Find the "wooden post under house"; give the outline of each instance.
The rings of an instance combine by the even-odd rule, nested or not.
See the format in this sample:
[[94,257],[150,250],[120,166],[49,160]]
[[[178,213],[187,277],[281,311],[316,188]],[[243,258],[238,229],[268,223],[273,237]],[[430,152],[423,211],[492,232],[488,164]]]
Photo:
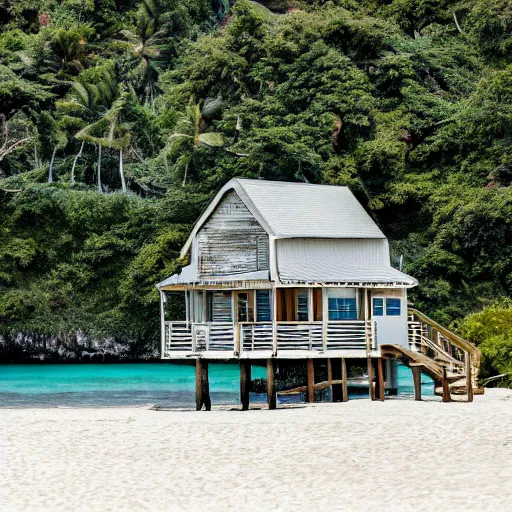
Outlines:
[[314,403],[315,399],[314,380],[314,363],[313,359],[308,359],[307,362],[307,402]]
[[241,360],[240,363],[240,393],[242,408],[244,411],[249,409],[250,398],[249,391],[250,393],[251,373],[251,364],[250,360]]
[[268,406],[270,410],[276,409],[277,405],[277,399],[275,385],[275,368],[273,359],[269,358],[267,361],[266,371],[267,383],[267,398]]
[[211,410],[211,401],[209,391],[208,366],[208,362],[200,358],[196,358],[196,410],[198,411],[202,410],[204,404],[206,410],[209,411]]
[[413,366],[412,369],[414,387],[415,399],[416,401],[420,401],[422,400],[421,393],[421,371],[420,367],[416,366]]

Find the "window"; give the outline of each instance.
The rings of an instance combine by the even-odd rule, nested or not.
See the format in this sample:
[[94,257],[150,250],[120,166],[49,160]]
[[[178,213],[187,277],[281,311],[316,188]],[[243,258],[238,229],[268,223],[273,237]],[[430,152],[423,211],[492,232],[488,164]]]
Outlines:
[[353,320],[357,319],[357,311],[356,298],[337,297],[339,298],[329,298],[328,301],[329,316],[329,320]]
[[271,321],[270,290],[256,290],[256,306],[257,320],[258,322]]
[[298,292],[297,299],[297,321],[308,321],[308,291],[304,292]]
[[389,297],[385,298],[379,297],[373,297],[373,317],[384,316],[401,316],[401,299]]
[[383,316],[384,312],[384,299],[382,298],[373,298],[373,316]]
[[401,300],[398,298],[386,298],[386,316],[400,316],[401,312]]

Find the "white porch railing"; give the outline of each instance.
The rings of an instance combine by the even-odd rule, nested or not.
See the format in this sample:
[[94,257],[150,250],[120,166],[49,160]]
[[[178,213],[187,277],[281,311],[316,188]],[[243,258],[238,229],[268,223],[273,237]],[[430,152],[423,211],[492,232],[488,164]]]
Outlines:
[[298,350],[319,351],[323,351],[322,322],[277,322],[277,350]]
[[[353,349],[362,350],[367,349],[367,331],[370,327],[370,322],[360,321],[328,321],[327,326],[327,336],[324,345],[323,332],[323,325],[322,321],[308,322],[276,322],[276,338],[277,352],[285,350],[296,350],[315,351]],[[241,351],[268,350],[273,350],[272,322],[256,323],[245,322],[240,324]]]
[[240,324],[240,343],[242,351],[267,350],[273,351],[273,333],[272,322],[265,322],[263,323],[244,323]]
[[276,322],[276,339],[274,344],[273,327],[272,322],[244,322],[239,324],[239,338],[237,343],[233,323],[225,322],[193,323],[189,322],[165,322],[165,351],[170,352],[188,352],[193,353],[207,351],[243,352],[260,351],[296,351],[311,351],[315,352],[347,350],[367,350],[368,330],[372,328],[370,323],[362,320],[352,321],[330,321],[325,324],[326,336],[324,340],[324,325],[322,321],[308,322]]
[[213,322],[209,324],[209,332],[207,350],[220,351],[235,351],[234,340],[234,327],[232,322]]
[[352,321],[329,321],[327,325],[327,350],[360,349],[367,349],[367,322],[364,320],[354,320]]
[[234,327],[232,322],[196,323],[182,321],[180,322],[165,322],[165,350],[171,352],[198,352],[210,350],[217,351],[234,351]]
[[170,352],[175,351],[192,351],[192,331],[190,322],[183,321],[179,322],[165,322],[165,350]]

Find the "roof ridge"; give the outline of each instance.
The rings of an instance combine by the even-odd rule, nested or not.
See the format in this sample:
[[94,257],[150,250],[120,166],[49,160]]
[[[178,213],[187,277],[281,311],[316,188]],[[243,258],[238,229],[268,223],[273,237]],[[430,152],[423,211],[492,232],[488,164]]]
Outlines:
[[249,182],[269,184],[299,185],[304,186],[327,187],[338,188],[342,188],[349,189],[348,185],[339,185],[318,183],[314,183],[296,182],[280,180],[269,180],[250,178],[237,178],[239,177],[231,179],[240,182]]

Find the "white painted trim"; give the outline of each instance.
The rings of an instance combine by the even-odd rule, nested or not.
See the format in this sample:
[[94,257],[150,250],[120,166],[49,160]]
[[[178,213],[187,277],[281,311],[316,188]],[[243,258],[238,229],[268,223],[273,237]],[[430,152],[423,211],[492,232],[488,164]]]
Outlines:
[[314,321],[314,305],[313,288],[308,288],[308,321],[310,322]]

